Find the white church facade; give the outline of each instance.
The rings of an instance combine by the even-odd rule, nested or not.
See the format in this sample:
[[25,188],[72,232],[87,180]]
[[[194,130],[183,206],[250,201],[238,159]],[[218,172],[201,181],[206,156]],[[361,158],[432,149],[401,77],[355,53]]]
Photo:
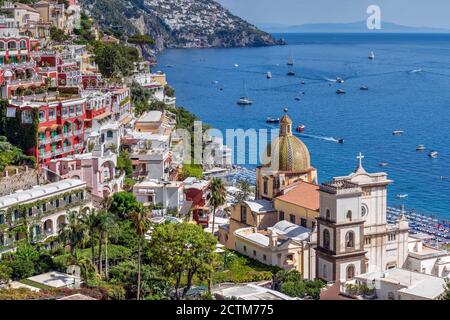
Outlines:
[[402,268],[408,256],[408,220],[403,216],[394,224],[388,224],[386,219],[387,213],[387,186],[393,182],[388,179],[386,173],[376,173],[372,174],[365,171],[362,165],[363,157],[360,153],[358,167],[352,174],[342,177],[335,177],[331,182],[320,184],[320,214],[317,220],[318,243],[316,250],[316,277],[328,282],[338,281],[343,282],[350,280],[358,275],[369,272],[379,272],[394,268]]

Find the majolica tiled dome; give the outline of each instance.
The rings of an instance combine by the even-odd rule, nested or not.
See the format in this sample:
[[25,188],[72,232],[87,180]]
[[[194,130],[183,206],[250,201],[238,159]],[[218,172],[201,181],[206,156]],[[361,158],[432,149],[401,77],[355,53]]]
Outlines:
[[[310,163],[310,154],[305,144],[298,138],[292,135],[292,121],[286,113],[280,121],[280,135],[269,144],[264,155],[271,159],[266,159],[265,163],[271,162],[269,164],[273,169],[281,171],[300,172],[305,172],[309,170],[311,166]],[[278,163],[278,167],[277,169],[276,163]]]

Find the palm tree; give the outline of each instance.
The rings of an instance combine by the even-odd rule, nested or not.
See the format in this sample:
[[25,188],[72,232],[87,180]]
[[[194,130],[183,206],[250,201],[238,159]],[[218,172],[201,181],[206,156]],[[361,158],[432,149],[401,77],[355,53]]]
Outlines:
[[[115,228],[115,222],[111,213],[107,211],[100,211],[98,215],[98,222],[97,227],[99,235],[99,272],[101,276],[103,273],[103,258],[102,245],[105,240],[105,249],[106,265],[106,269],[108,264],[107,257],[107,252],[108,236],[109,232]],[[106,272],[107,274],[107,269]]]
[[212,233],[214,236],[215,224],[215,216],[217,208],[225,204],[226,198],[226,192],[225,187],[223,181],[219,178],[213,178],[211,182],[211,191],[208,197],[209,204],[213,207],[213,216],[212,229]]
[[70,246],[70,253],[72,257],[75,257],[75,252],[77,247],[81,247],[84,243],[86,239],[86,230],[85,226],[81,221],[79,212],[75,211],[69,211],[67,217],[67,221],[60,228],[58,236],[61,242],[62,243]]
[[235,203],[240,203],[240,202],[248,200],[250,195],[253,193],[250,183],[246,180],[242,180],[238,183],[238,187],[240,190],[236,196],[235,199]]
[[95,259],[95,237],[97,233],[98,229],[99,219],[99,215],[95,209],[94,208],[90,214],[88,210],[88,208],[86,208],[82,210],[82,214],[80,218],[81,222],[87,230],[88,234],[91,244],[91,259],[92,265],[96,266]]
[[140,300],[141,282],[141,243],[143,238],[145,234],[148,230],[150,222],[146,211],[143,206],[137,206],[135,209],[128,213],[128,217],[133,223],[135,227],[137,238],[137,246],[138,252],[137,263],[138,269],[137,290],[137,300]]

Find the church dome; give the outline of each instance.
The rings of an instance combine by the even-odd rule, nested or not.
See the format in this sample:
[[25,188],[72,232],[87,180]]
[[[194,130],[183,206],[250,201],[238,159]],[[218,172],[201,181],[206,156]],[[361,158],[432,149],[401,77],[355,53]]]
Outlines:
[[292,134],[292,121],[286,113],[280,121],[280,135],[268,144],[266,151],[264,154],[265,157],[264,162],[275,170],[293,172],[305,172],[309,171],[311,167],[310,154],[305,144],[298,138]]

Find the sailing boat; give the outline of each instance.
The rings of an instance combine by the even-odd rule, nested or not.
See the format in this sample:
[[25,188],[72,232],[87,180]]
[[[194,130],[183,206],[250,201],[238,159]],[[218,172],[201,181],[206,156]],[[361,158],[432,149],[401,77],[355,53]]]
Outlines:
[[370,56],[369,54],[369,59],[372,60],[376,59],[375,58],[375,55],[373,51],[372,50]]
[[253,101],[249,99],[249,98],[246,87],[245,82],[245,81],[243,82],[244,96],[239,99],[237,103],[239,105],[249,105],[253,104]]
[[292,66],[294,65],[294,61],[293,58],[292,53],[291,53],[287,63],[288,66]]

